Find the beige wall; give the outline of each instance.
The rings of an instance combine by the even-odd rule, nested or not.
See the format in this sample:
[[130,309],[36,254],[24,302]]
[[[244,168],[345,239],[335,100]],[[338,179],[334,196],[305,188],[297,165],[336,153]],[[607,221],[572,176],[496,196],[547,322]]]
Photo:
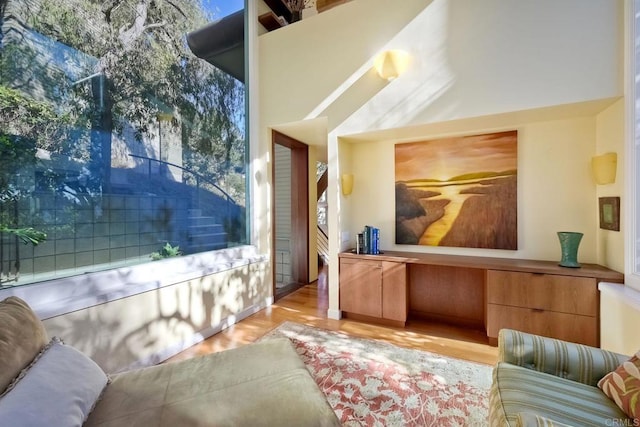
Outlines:
[[424,133],[417,141],[452,135],[475,134],[514,129],[518,131],[518,251],[485,250],[405,245],[395,245],[395,209],[394,144],[397,140],[353,143],[351,149],[353,174],[357,177],[353,192],[348,201],[351,207],[351,215],[348,222],[351,235],[358,233],[366,223],[381,228],[381,247],[391,250],[406,250],[420,252],[441,252],[476,255],[553,260],[560,260],[560,248],[556,231],[578,231],[584,233],[579,252],[579,261],[595,263],[597,259],[596,206],[596,189],[590,174],[590,158],[595,151],[596,139],[596,117],[592,116],[546,121],[519,122],[508,116],[486,118],[480,128],[475,127],[476,123],[460,121],[451,133]]
[[601,347],[608,350],[628,355],[634,355],[640,348],[640,336],[637,331],[637,326],[640,322],[640,292],[623,285],[608,284],[601,288],[600,296],[601,310]]
[[235,322],[237,318],[245,317],[266,306],[271,294],[271,277],[266,275],[268,265],[262,262],[203,277],[199,279],[176,284],[48,319],[43,322],[49,335],[61,337],[67,344],[72,345],[93,359],[107,372],[111,373],[136,367],[154,364]]
[[621,99],[598,115],[596,122],[596,149],[594,155],[599,155],[609,152],[616,152],[618,157],[616,180],[614,184],[597,185],[596,192],[596,197],[621,197],[620,216],[620,232],[599,229],[599,216],[598,211],[595,212],[596,220],[598,247],[598,263],[605,265],[620,272],[624,272],[625,259],[624,254],[624,237],[627,227],[624,214],[626,201],[624,196],[625,180],[624,168],[625,162],[624,113],[625,101]]

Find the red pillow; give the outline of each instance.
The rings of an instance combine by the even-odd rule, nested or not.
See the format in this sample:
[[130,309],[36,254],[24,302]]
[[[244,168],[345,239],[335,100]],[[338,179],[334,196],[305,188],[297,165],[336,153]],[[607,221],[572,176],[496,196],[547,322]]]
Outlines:
[[613,371],[604,376],[598,383],[598,387],[624,411],[627,415],[635,420],[634,425],[638,425],[640,419],[640,351]]

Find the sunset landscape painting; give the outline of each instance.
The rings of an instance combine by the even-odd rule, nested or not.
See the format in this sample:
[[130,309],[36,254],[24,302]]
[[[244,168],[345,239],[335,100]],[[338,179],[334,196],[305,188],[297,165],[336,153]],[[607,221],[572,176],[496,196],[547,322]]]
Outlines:
[[396,244],[517,250],[517,130],[487,134],[454,137],[407,143],[395,144]]

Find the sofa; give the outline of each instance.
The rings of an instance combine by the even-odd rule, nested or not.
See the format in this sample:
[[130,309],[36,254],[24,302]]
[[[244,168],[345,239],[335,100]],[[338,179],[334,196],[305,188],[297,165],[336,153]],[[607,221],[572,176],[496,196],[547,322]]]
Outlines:
[[489,421],[491,426],[499,427],[510,426],[629,426],[640,425],[626,414],[615,401],[604,393],[603,383],[608,382],[611,375],[629,361],[630,357],[601,349],[507,329],[499,331],[498,346],[499,351],[498,362],[494,368],[490,397]]
[[181,361],[124,372],[110,377],[94,362],[84,354],[55,337],[50,339],[42,323],[25,301],[15,297],[9,297],[0,303],[0,425],[16,427],[125,426],[182,426],[339,426],[340,422],[288,339],[274,338],[234,349]]

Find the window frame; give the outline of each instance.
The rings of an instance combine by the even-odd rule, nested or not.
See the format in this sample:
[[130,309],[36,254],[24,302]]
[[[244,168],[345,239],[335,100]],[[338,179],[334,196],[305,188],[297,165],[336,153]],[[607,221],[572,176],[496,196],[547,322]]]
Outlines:
[[640,150],[638,138],[637,127],[640,123],[640,111],[637,107],[637,103],[640,99],[640,82],[636,83],[636,76],[640,59],[640,41],[636,41],[637,29],[640,24],[640,16],[635,16],[640,9],[640,0],[631,0],[626,3],[625,75],[626,111],[625,126],[627,151],[625,157],[625,190],[627,202],[625,212],[625,216],[629,219],[626,223],[627,232],[625,238],[626,243],[625,270],[625,284],[631,288],[640,291],[640,263],[638,259],[640,252],[640,240],[637,235],[640,228],[640,199],[637,194],[640,188],[638,169],[640,168]]

